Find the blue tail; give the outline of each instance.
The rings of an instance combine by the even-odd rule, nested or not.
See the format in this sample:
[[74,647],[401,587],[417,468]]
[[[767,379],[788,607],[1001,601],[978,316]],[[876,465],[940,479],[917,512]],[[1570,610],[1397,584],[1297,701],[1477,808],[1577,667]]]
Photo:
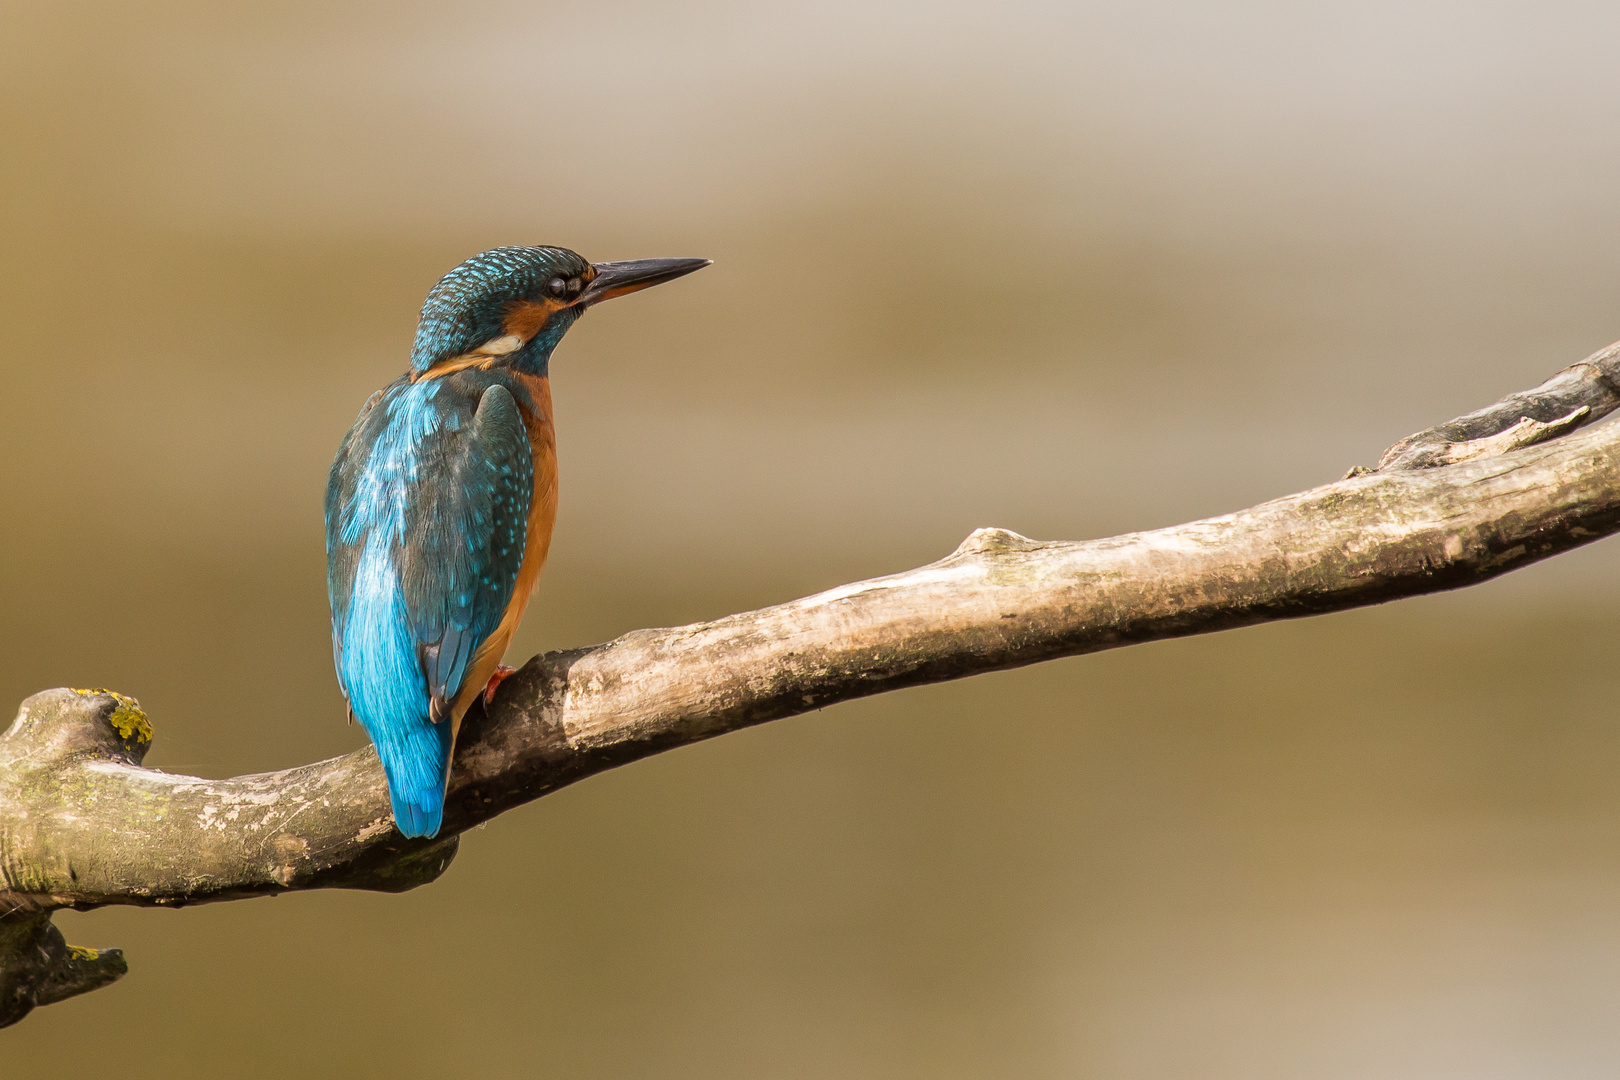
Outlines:
[[424,716],[382,731],[368,728],[385,770],[396,827],[405,837],[430,837],[436,835],[442,824],[446,772],[451,754],[451,724],[447,721],[435,725]]
[[406,620],[398,580],[386,558],[387,546],[373,538],[361,558],[338,661],[339,673],[352,710],[372,740],[385,771],[397,828],[405,837],[435,836],[442,822],[445,785],[452,746],[452,724],[448,721],[435,724],[430,719],[427,689],[417,656],[415,639]]

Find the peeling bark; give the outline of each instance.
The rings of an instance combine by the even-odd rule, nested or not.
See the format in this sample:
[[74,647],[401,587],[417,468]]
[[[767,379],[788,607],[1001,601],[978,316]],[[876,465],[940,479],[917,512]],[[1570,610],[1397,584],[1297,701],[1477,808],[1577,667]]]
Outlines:
[[[1592,423],[1620,407],[1620,341],[1561,371],[1536,388],[1505,397],[1493,405],[1403,439],[1383,454],[1376,471],[1405,470],[1449,465],[1494,452],[1504,452],[1560,435],[1578,426]],[[1491,446],[1489,442],[1517,428],[1518,436]]]
[[407,841],[393,828],[382,771],[371,748],[295,769],[215,781],[143,768],[153,731],[134,701],[110,691],[53,689],[30,697],[0,741],[0,1027],[36,1006],[104,985],[124,972],[122,955],[68,947],[48,921],[52,910],[117,904],[174,906],[313,888],[408,889],[435,879],[454,857],[459,832],[576,780],[663,750],[856,697],[1130,644],[1354,607],[1472,584],[1620,530],[1620,426],[1571,431],[1620,406],[1620,346],[1613,346],[1530,391],[1400,441],[1374,470],[1223,517],[1088,542],[1039,542],[999,529],[979,529],[948,557],[918,569],[844,586],[777,606],[683,627],[635,631],[607,644],[537,656],[503,684],[488,711],[477,705],[463,722],[440,839]]

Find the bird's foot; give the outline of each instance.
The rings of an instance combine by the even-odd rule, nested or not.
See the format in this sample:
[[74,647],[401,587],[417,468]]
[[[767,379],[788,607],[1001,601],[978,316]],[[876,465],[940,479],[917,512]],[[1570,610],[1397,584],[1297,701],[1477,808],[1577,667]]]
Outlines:
[[498,665],[490,677],[483,693],[483,700],[486,707],[491,704],[494,696],[500,684],[507,678],[516,673],[517,668],[504,665]]

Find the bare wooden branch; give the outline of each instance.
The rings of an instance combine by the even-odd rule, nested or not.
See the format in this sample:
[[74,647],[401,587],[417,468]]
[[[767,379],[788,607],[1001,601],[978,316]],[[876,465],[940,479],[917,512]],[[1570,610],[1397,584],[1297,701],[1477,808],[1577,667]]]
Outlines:
[[382,773],[372,748],[300,768],[218,781],[142,768],[153,731],[134,701],[106,690],[52,690],[30,697],[0,742],[0,1026],[36,1006],[101,985],[123,973],[122,956],[68,948],[48,923],[51,910],[116,904],[179,905],[314,888],[408,889],[437,877],[453,857],[459,832],[576,780],[653,753],[856,697],[1129,644],[1359,606],[1472,584],[1620,530],[1620,426],[1563,434],[1620,403],[1609,374],[1620,348],[1612,347],[1533,390],[1404,440],[1373,471],[1233,514],[1165,529],[1087,542],[1039,542],[999,529],[979,529],[948,557],[918,569],[840,587],[785,604],[684,627],[636,631],[604,645],[539,655],[503,684],[492,708],[468,714],[457,753],[441,839],[407,842],[392,827]]
[[1443,466],[1532,444],[1595,421],[1620,407],[1620,341],[1561,371],[1536,388],[1505,397],[1493,405],[1402,439],[1383,454],[1376,471],[1408,470]]

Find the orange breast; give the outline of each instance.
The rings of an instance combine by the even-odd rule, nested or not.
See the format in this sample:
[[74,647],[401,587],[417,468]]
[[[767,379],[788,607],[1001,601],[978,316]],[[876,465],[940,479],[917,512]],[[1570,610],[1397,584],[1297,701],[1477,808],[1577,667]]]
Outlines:
[[501,622],[475,654],[465,681],[453,705],[452,715],[457,722],[484,687],[505,653],[537,585],[540,573],[547,557],[557,509],[557,469],[551,398],[548,377],[517,375],[528,391],[533,407],[518,396],[533,455],[534,487],[528,519],[525,552],[511,599]]

